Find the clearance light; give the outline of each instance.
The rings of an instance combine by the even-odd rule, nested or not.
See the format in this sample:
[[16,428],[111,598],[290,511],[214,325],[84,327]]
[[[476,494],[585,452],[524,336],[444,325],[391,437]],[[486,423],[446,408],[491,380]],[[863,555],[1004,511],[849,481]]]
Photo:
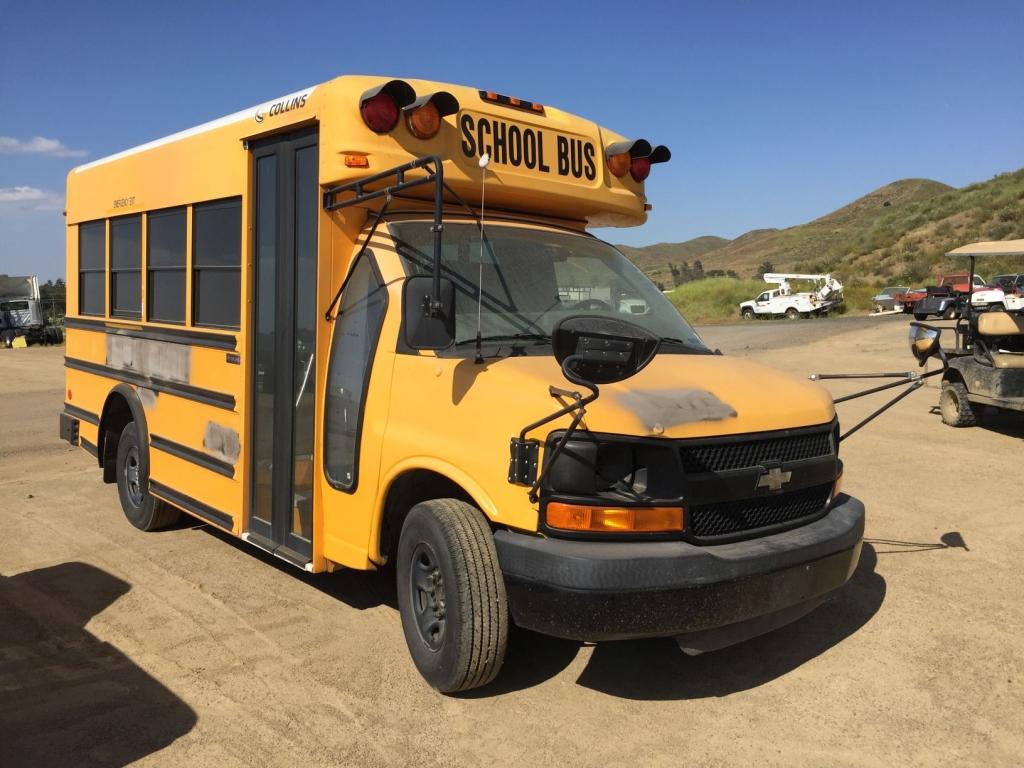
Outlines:
[[419,98],[402,108],[404,114],[407,127],[413,136],[420,139],[429,139],[434,137],[441,128],[442,117],[459,112],[459,102],[451,93],[440,91]]
[[479,95],[482,100],[499,105],[520,109],[543,115],[545,110],[542,104],[504,95],[491,91],[479,90]]
[[390,132],[397,124],[401,109],[415,101],[416,97],[414,89],[402,80],[393,80],[364,92],[360,98],[360,113],[366,126],[376,133],[382,134]]
[[346,167],[353,168],[369,168],[369,161],[367,155],[354,153],[346,153],[344,156],[344,162]]
[[591,532],[625,533],[666,532],[683,530],[683,509],[679,507],[611,507],[569,504],[557,502],[547,504],[546,517],[548,526],[565,530]]

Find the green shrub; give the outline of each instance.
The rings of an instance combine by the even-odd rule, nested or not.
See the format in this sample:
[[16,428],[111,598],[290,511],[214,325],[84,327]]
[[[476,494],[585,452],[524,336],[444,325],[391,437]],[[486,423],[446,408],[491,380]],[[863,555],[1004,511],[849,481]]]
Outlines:
[[739,303],[753,299],[770,286],[759,280],[745,280],[726,277],[716,277],[691,282],[680,286],[667,295],[670,300],[690,322],[699,324],[728,322],[739,318]]

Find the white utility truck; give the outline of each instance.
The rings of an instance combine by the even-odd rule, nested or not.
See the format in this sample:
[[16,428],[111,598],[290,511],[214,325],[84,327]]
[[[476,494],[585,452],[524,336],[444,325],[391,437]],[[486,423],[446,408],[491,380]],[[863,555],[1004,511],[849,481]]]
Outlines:
[[[843,287],[840,281],[828,274],[769,273],[763,275],[764,282],[778,286],[765,291],[756,298],[740,304],[740,312],[744,319],[781,316],[794,320],[802,317],[825,316],[843,302]],[[812,290],[800,291],[793,291],[791,280],[809,284]]]

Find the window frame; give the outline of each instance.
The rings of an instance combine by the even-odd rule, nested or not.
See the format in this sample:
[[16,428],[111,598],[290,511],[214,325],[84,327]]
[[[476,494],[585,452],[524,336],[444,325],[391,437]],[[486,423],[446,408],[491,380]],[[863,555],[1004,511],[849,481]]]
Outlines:
[[[110,316],[125,319],[142,320],[143,295],[142,276],[142,256],[146,239],[142,212],[108,219],[108,273]],[[133,219],[137,220],[139,229],[139,247],[137,255],[137,266],[129,267],[114,267],[114,231],[116,222],[126,222]],[[118,275],[136,273],[139,283],[139,302],[137,310],[117,310],[116,305],[116,292],[115,287]]]
[[[96,317],[107,317],[107,276],[109,227],[107,219],[96,219],[78,223],[78,230],[78,314]],[[103,225],[103,259],[100,267],[82,268],[82,228],[99,224]],[[99,312],[85,312],[84,307],[85,303],[84,288],[85,282],[81,277],[85,274],[102,274],[103,297],[101,303],[101,308]]]
[[[237,331],[241,329],[242,299],[241,295],[242,287],[242,273],[243,229],[245,221],[242,195],[236,195],[192,204],[191,251],[191,259],[189,265],[189,271],[191,278],[191,304],[190,321],[192,326]],[[196,225],[197,214],[204,208],[228,204],[237,204],[239,215],[238,230],[239,246],[237,255],[238,259],[237,263],[232,265],[203,265],[196,262],[198,229]],[[199,294],[202,272],[236,272],[236,287],[238,294],[238,314],[233,324],[226,324],[203,322],[199,321]]]
[[[146,258],[146,278],[145,289],[146,321],[150,322],[185,326],[188,319],[188,311],[187,300],[189,288],[188,284],[189,260],[188,246],[189,242],[189,205],[181,205],[146,212],[146,232],[144,250]],[[154,266],[151,257],[151,243],[152,239],[151,218],[180,213],[184,218],[183,246],[181,266],[171,265]],[[180,272],[183,278],[181,301],[181,320],[171,320],[153,317],[154,300],[154,273],[173,273]]]

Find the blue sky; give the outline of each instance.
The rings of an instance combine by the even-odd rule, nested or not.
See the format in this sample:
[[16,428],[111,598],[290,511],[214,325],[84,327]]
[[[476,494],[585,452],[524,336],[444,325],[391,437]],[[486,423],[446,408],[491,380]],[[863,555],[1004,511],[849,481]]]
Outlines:
[[64,274],[62,202],[65,174],[73,166],[345,73],[375,73],[464,83],[559,106],[626,134],[670,145],[674,160],[655,169],[646,186],[655,210],[645,227],[598,233],[612,241],[640,245],[714,234],[731,237],[757,227],[786,226],[812,219],[896,178],[928,177],[959,186],[1024,166],[1024,2],[656,2],[640,4],[592,2],[444,3],[437,2],[307,3],[216,2],[126,3],[0,0],[0,273],[36,272],[46,279]]

